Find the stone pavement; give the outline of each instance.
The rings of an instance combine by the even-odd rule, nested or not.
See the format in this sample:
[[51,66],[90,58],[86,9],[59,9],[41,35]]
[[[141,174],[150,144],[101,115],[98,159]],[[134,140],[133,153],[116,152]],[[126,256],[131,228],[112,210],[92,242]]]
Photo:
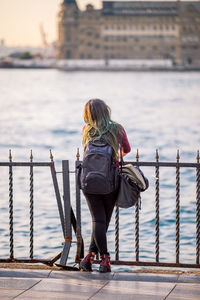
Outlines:
[[195,275],[173,274],[145,273],[136,273],[118,272],[102,274],[95,272],[90,273],[69,271],[40,270],[24,269],[0,269],[0,300],[6,300],[10,299],[27,300],[31,299],[50,300],[78,299],[107,300],[113,299],[115,300],[128,299],[141,300],[165,300],[175,300],[179,299],[184,300],[200,300],[200,276]]

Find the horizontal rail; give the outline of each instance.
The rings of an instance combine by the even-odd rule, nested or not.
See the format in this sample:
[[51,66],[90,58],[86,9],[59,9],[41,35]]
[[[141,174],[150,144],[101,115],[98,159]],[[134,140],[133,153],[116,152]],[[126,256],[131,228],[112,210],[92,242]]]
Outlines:
[[[183,167],[196,168],[200,168],[200,163],[188,163],[172,162],[144,162],[128,161],[124,161],[124,164],[132,164],[138,166],[144,166],[161,167]],[[78,161],[81,163],[82,163],[82,161]]]
[[166,267],[170,267],[193,268],[200,268],[200,265],[198,264],[174,263],[155,262],[135,261],[120,261],[122,260],[116,261],[112,261],[111,259],[111,264],[116,265],[126,265],[133,266],[131,265],[140,266],[149,266]]
[[48,166],[52,166],[53,163],[51,162],[0,162],[0,166],[20,166],[25,167],[36,166],[38,167],[42,166],[40,167]]
[[127,163],[132,163],[134,165],[141,166],[145,166],[162,167],[187,167],[196,168],[200,167],[200,163],[188,163],[172,162],[124,162]]

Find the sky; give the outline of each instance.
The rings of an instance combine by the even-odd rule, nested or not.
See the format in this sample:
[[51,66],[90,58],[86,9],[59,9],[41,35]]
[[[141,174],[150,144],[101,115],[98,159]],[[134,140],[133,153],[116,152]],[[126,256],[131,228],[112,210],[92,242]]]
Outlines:
[[[63,0],[0,0],[0,40],[4,40],[6,46],[42,46],[42,40],[40,32],[40,24],[42,24],[47,37],[47,41],[50,43],[56,41],[57,35],[57,15],[59,11],[59,7]],[[84,9],[88,3],[94,4],[95,8],[100,8],[102,0],[77,0],[77,3],[80,9]]]
[[[56,40],[57,32],[57,16],[59,9],[59,7],[63,0],[0,0],[0,39],[5,41],[6,46],[42,46],[42,41],[40,33],[40,24],[42,23],[47,36],[47,41],[52,42]],[[80,9],[84,9],[85,5],[91,2],[96,8],[101,6],[101,0],[77,0],[78,5]]]

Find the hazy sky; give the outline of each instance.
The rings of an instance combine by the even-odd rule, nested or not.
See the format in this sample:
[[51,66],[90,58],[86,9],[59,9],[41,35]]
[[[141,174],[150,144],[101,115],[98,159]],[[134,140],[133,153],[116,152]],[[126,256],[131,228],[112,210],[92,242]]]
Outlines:
[[[42,43],[39,26],[41,22],[47,35],[48,42],[56,41],[57,31],[57,15],[59,10],[59,6],[64,0],[0,0],[0,40],[4,39],[7,46],[15,45],[24,46],[31,45],[35,46],[42,45]],[[85,5],[88,3],[92,3],[96,7],[100,7],[101,3],[101,0],[77,0],[80,9],[84,9]]]
[[[43,27],[47,35],[47,41],[51,42],[56,40],[57,32],[57,15],[59,10],[59,6],[63,0],[0,0],[0,40],[4,39],[7,46],[12,46],[10,45],[18,46],[16,45],[23,46],[42,46],[42,41],[39,27],[41,22],[43,25]],[[77,0],[78,5],[80,9],[84,9],[85,5],[89,3],[93,4],[97,8],[101,7],[102,0]]]

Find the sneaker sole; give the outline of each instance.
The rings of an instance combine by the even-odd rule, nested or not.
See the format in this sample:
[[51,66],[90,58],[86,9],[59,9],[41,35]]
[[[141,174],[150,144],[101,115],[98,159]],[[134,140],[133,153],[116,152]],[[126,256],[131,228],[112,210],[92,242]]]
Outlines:
[[88,266],[82,263],[80,263],[80,270],[84,271],[85,272],[92,272],[92,269],[88,268]]
[[105,266],[100,266],[99,268],[99,272],[102,273],[112,272],[110,271],[112,270],[107,270],[109,269]]

